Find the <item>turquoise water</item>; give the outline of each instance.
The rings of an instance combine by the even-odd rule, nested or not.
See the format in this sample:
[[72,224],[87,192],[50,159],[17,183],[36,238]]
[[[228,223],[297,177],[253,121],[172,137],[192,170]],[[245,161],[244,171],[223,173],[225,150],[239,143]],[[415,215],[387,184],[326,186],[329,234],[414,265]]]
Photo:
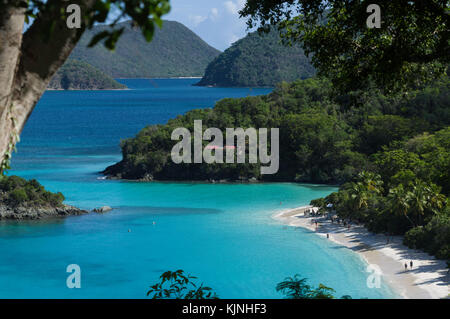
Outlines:
[[[64,192],[68,203],[88,210],[106,204],[116,209],[105,215],[92,214],[53,221],[7,222],[0,223],[0,298],[144,298],[148,287],[166,270],[182,269],[198,277],[207,285],[213,287],[221,298],[282,298],[275,290],[276,283],[296,273],[308,278],[311,284],[323,283],[336,289],[338,296],[348,294],[356,298],[384,298],[394,296],[384,284],[381,289],[367,289],[364,262],[354,253],[302,229],[287,227],[270,218],[275,211],[309,203],[310,199],[326,195],[336,189],[328,186],[287,184],[260,184],[142,183],[102,180],[98,172],[120,159],[119,139],[134,136],[145,125],[164,122],[193,108],[210,107],[219,99],[269,93],[270,89],[224,89],[192,87],[194,80],[121,80],[133,90],[94,92],[46,92],[33,113],[22,135],[22,141],[14,157],[12,174],[37,179],[50,190]],[[77,263],[81,268],[81,289],[68,289],[66,285],[66,266]]]

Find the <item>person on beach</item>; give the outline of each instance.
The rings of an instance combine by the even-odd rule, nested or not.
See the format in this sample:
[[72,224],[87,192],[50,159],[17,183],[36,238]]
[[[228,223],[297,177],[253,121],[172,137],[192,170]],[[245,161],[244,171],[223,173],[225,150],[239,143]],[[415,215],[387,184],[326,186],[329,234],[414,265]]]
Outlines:
[[405,265],[405,271],[407,271],[408,266],[406,262]]
[[413,261],[410,261],[410,269],[414,268],[413,267]]
[[329,239],[329,234],[327,234],[327,239]]

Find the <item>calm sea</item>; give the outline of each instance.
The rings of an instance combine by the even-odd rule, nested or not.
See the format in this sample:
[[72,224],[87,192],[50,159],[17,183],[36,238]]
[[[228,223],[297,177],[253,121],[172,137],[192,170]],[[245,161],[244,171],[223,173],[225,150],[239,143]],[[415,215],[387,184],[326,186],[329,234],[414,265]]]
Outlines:
[[[384,298],[394,296],[384,284],[381,289],[368,289],[366,283],[366,264],[354,253],[304,230],[287,227],[270,218],[275,211],[309,203],[311,199],[327,195],[336,189],[329,186],[286,184],[228,185],[192,183],[142,183],[102,180],[98,172],[120,159],[119,140],[133,136],[146,125],[160,123],[194,108],[213,107],[215,102],[226,97],[241,97],[268,93],[271,89],[230,89],[193,87],[194,79],[156,79],[152,80],[120,80],[132,89],[124,91],[48,91],[41,99],[25,128],[18,151],[14,156],[12,174],[38,179],[48,190],[64,192],[68,203],[88,210],[105,204],[116,209],[105,215],[92,214],[55,221],[23,222],[4,222],[0,224],[0,298],[146,298],[147,289],[166,270],[184,269],[215,290],[221,298],[282,298],[275,290],[276,284],[288,276],[299,274],[315,285],[322,283],[335,289],[338,296],[350,295],[356,298]],[[77,263],[81,268],[81,289],[68,289],[66,266]]]

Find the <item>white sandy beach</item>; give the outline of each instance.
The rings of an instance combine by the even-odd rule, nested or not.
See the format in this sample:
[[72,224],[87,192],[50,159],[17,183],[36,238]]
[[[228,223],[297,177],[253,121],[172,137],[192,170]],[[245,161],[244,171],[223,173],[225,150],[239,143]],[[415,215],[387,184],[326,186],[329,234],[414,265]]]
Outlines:
[[[329,234],[329,239],[354,251],[362,256],[368,264],[376,265],[381,269],[383,281],[387,283],[396,293],[405,298],[412,299],[433,299],[449,297],[449,276],[445,261],[438,260],[424,252],[408,248],[402,244],[402,236],[391,236],[388,244],[386,235],[369,233],[363,226],[352,225],[350,229],[327,220],[319,222],[318,230],[312,220],[322,218],[308,217],[304,216],[304,211],[312,206],[305,206],[279,212],[272,217],[290,226],[306,228],[325,238]],[[412,271],[409,266],[410,261],[414,261]],[[408,263],[408,271],[404,267],[404,263]]]

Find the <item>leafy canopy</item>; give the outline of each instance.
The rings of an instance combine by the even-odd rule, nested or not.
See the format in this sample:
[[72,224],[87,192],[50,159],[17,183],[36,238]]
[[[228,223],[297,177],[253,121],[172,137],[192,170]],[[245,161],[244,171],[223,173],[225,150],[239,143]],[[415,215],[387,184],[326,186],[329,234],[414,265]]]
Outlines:
[[197,278],[186,273],[182,270],[175,271],[168,271],[163,273],[160,277],[160,282],[157,283],[151,286],[146,296],[150,296],[154,299],[218,299],[216,293],[209,287],[203,286],[203,284],[198,285],[192,280]]
[[388,92],[401,90],[412,85],[416,86],[445,73],[447,65],[450,61],[449,31],[450,19],[448,1],[443,0],[397,1],[377,1],[381,9],[382,28],[367,28],[366,21],[370,14],[366,12],[368,6],[373,1],[362,1],[280,0],[248,0],[245,6],[240,12],[241,17],[246,17],[249,29],[258,25],[261,30],[267,30],[276,23],[287,43],[301,42],[307,54],[311,54],[313,64],[321,74],[330,77],[337,88],[343,91],[361,89],[373,83]]
[[[169,0],[95,0],[93,6],[87,5],[94,1],[84,0],[74,1],[66,4],[79,4],[81,8],[82,20],[83,24],[81,29],[92,29],[95,24],[100,23],[106,23],[110,24],[110,29],[100,32],[94,36],[88,46],[93,46],[102,40],[107,49],[113,49],[124,30],[123,26],[117,27],[117,24],[124,19],[129,18],[133,21],[134,25],[140,28],[144,37],[147,41],[151,41],[155,29],[155,25],[162,27],[162,16],[168,13],[171,9]],[[51,12],[61,8],[61,1],[53,0],[44,1],[40,0],[25,0],[23,1],[17,1],[18,5],[26,8],[27,22],[31,19],[38,19],[41,14],[46,11]],[[57,22],[53,19],[47,27],[47,32],[46,37],[49,39]],[[70,13],[66,13],[65,10],[61,10],[60,18],[65,20]]]
[[[307,284],[307,278],[302,278],[297,274],[293,277],[287,277],[284,281],[277,284],[276,288],[277,292],[281,292],[285,297],[287,299],[334,299],[335,290],[326,286],[320,283],[316,289]],[[347,295],[340,298],[344,299],[352,299]]]

